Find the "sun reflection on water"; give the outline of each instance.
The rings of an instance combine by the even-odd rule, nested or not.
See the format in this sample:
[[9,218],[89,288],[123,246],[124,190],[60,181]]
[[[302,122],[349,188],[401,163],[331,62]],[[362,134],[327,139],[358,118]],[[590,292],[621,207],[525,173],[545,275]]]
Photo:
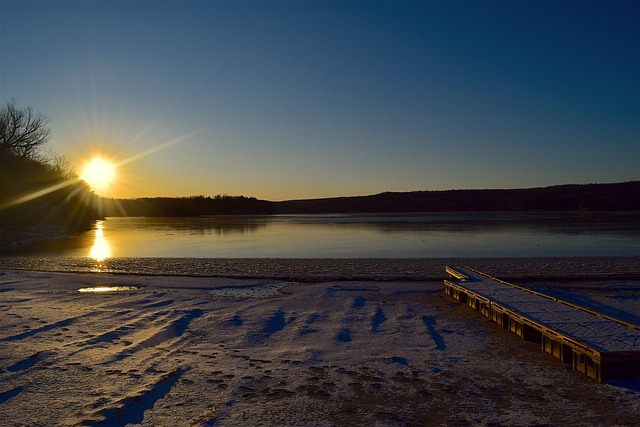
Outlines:
[[98,286],[94,287],[91,287],[78,289],[78,292],[85,293],[103,293],[110,292],[129,291],[133,291],[138,289],[138,287],[132,286]]
[[93,259],[97,262],[98,267],[101,267],[104,261],[111,256],[111,249],[110,245],[108,241],[104,236],[103,225],[103,221],[98,221],[96,225],[94,242],[91,248],[88,256]]

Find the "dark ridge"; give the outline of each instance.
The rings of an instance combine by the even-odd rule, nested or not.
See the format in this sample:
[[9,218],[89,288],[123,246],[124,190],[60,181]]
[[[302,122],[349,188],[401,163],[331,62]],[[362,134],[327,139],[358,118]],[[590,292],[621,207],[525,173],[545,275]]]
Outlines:
[[285,201],[274,203],[275,211],[282,214],[301,213],[362,213],[385,212],[450,212],[473,211],[640,211],[640,180],[622,183],[606,184],[562,185],[542,188],[520,189],[455,190],[439,191],[388,192],[367,196]]
[[602,184],[563,185],[525,189],[496,189],[396,192],[386,192],[374,195],[285,201],[277,202],[256,199],[252,197],[220,195],[213,197],[197,196],[170,198],[100,199],[96,208],[104,216],[154,216],[177,217],[212,215],[276,214],[349,213],[449,212],[493,211],[640,211],[640,180],[620,183]]

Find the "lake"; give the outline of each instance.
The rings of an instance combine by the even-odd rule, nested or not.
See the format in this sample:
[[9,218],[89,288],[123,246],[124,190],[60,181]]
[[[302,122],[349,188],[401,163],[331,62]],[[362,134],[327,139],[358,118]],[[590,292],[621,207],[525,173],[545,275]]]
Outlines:
[[[215,216],[188,218],[110,217],[96,223],[93,229],[61,244],[48,245],[47,257],[86,257],[99,261],[119,257],[140,258],[351,258],[538,257],[619,256],[640,256],[640,213],[545,213],[438,213],[238,216]],[[36,248],[30,254],[43,253]]]

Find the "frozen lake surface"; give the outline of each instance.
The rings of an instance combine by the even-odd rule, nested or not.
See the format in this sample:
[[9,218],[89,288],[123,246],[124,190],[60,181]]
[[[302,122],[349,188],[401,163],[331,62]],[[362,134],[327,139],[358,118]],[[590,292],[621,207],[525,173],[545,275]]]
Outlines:
[[53,242],[31,250],[30,254],[72,257],[89,257],[99,261],[111,258],[375,258],[518,257],[640,256],[640,213],[423,213],[415,214],[274,215],[270,216],[221,216],[186,218],[112,217],[96,223],[94,229],[65,242]]

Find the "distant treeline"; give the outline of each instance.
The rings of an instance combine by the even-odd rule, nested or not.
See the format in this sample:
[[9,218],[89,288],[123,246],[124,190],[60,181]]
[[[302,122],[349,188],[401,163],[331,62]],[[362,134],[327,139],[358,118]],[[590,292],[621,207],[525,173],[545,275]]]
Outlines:
[[387,192],[375,195],[275,202],[257,199],[252,197],[220,195],[213,197],[197,196],[173,198],[111,199],[101,199],[100,212],[105,216],[190,216],[236,214],[274,214],[408,212],[509,211],[640,211],[640,181],[610,184],[563,185],[541,188],[505,190],[470,190]]
[[219,195],[214,197],[197,196],[169,198],[165,197],[153,198],[123,199],[101,199],[99,207],[99,211],[105,216],[193,216],[235,214],[270,214],[275,213],[273,203],[251,197]]

